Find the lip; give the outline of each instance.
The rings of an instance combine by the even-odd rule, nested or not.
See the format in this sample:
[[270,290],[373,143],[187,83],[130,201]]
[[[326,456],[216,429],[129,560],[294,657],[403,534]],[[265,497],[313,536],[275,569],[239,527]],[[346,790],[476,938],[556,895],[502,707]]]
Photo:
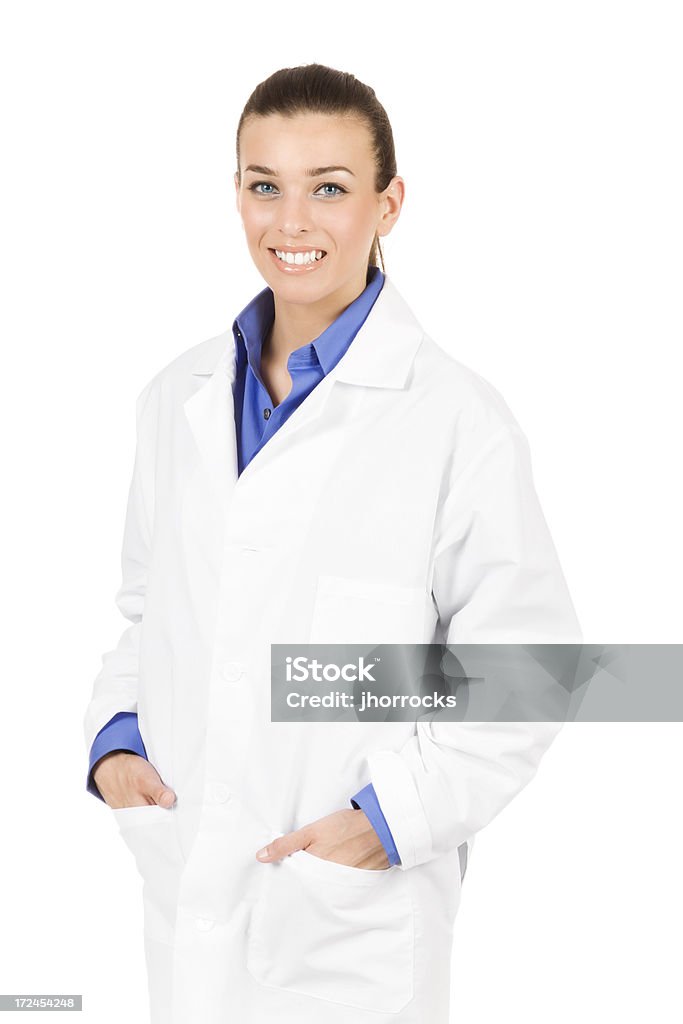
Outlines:
[[278,267],[281,272],[288,274],[298,274],[315,272],[324,262],[327,257],[327,252],[320,247],[311,246],[296,248],[284,246],[285,247],[278,247],[279,251],[296,253],[314,250],[326,252],[322,259],[306,264],[288,264],[281,261],[277,256],[274,249],[269,248],[269,252],[273,261]]

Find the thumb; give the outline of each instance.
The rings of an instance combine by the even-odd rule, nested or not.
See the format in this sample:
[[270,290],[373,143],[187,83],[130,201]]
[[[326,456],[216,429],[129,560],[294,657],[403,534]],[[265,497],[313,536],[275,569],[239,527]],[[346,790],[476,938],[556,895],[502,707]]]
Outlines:
[[149,777],[147,780],[147,791],[149,795],[155,803],[167,809],[171,808],[176,803],[176,794],[172,788],[164,784],[155,767],[149,762],[147,762],[147,773]]
[[170,809],[175,803],[177,798],[175,792],[169,787],[162,784],[161,788],[154,797],[156,803],[165,808]]

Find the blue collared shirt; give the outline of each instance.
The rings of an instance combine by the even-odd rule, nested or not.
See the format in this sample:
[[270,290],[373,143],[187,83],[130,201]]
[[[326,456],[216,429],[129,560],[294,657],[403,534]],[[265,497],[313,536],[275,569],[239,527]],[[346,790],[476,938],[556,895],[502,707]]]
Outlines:
[[[370,266],[368,270],[365,289],[315,340],[294,350],[288,358],[287,367],[292,382],[290,393],[275,406],[260,374],[262,346],[273,323],[275,313],[273,291],[267,287],[257,294],[238,315],[233,324],[237,361],[233,389],[239,474],[318,384],[342,358],[366,319],[384,284],[384,275],[378,267]],[[94,765],[104,754],[116,750],[125,750],[147,757],[135,713],[121,712],[114,716],[98,733],[91,747],[87,785],[88,791],[102,799],[92,777]],[[372,785],[368,784],[349,799],[352,805],[363,810],[380,838],[391,864],[401,863],[394,841]]]
[[311,342],[296,349],[289,355],[287,366],[292,382],[291,390],[282,402],[275,406],[260,374],[262,345],[274,321],[274,298],[271,288],[264,288],[238,315],[233,326],[237,354],[237,367],[234,391],[239,473],[286,421],[294,411],[339,361],[349,347],[368,315],[384,283],[384,275],[378,267],[369,267],[365,289],[320,336]]

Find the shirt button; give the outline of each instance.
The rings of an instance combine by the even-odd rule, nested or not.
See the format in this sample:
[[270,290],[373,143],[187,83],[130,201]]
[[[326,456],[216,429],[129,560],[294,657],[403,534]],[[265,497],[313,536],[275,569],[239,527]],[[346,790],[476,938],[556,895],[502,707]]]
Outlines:
[[263,411],[264,419],[268,420],[269,419],[271,414],[271,410],[269,408],[265,408]]
[[238,662],[231,661],[232,662],[226,662],[222,669],[222,674],[224,679],[229,682],[233,682],[239,679],[243,673],[243,666]]
[[214,803],[227,803],[231,798],[231,793],[228,786],[224,783],[220,782],[214,782],[210,788],[211,801]]
[[210,930],[214,927],[215,923],[214,919],[206,918],[195,918],[195,925],[198,931],[205,932]]

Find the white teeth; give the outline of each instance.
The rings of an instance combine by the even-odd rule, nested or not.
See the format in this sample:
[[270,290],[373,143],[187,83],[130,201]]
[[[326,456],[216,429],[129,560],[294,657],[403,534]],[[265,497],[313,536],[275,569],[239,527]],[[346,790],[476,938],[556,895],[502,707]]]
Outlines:
[[323,250],[316,250],[294,253],[275,250],[276,255],[279,259],[288,264],[304,265],[322,259],[323,255]]

